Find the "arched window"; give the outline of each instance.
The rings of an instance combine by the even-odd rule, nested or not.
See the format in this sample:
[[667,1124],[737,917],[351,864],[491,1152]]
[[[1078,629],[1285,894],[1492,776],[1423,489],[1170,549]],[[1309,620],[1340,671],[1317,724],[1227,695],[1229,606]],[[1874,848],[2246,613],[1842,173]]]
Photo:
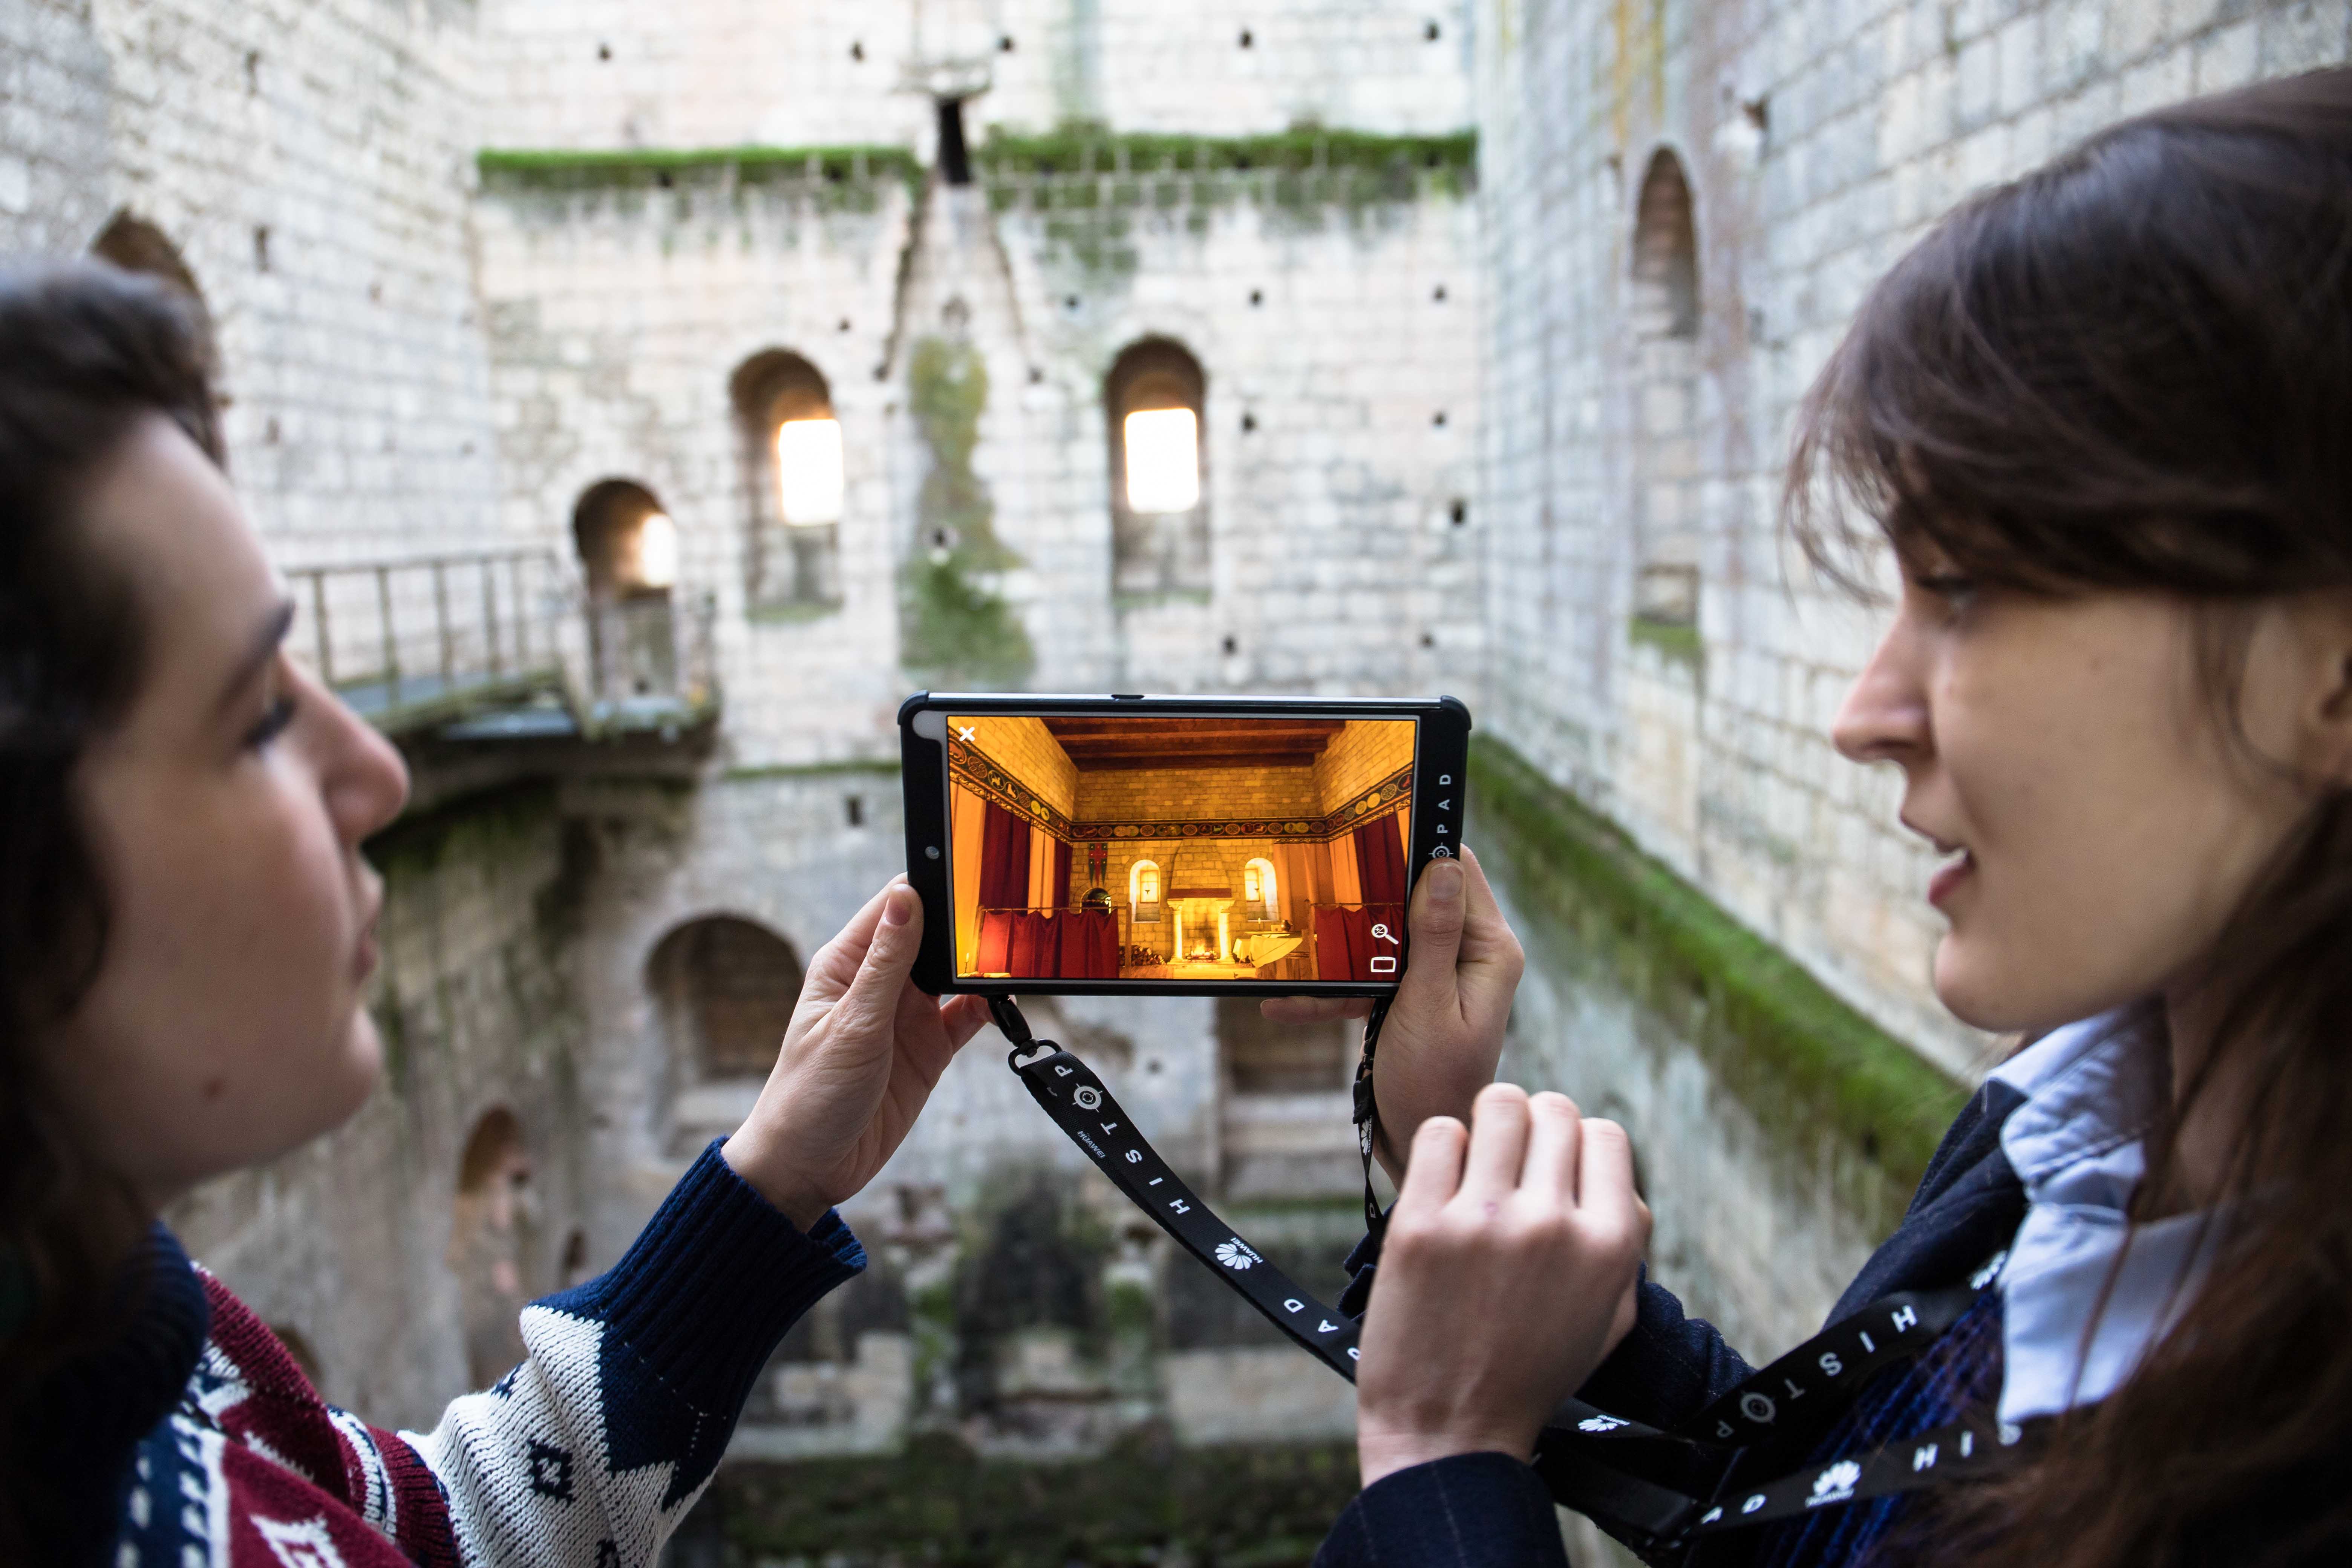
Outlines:
[[1697,346],[1700,315],[1696,234],[1691,192],[1682,165],[1673,151],[1661,147],[1649,162],[1638,196],[1633,237],[1631,297],[1633,324],[1635,614],[1643,620],[1681,626],[1697,621],[1701,519]]
[[1259,857],[1247,861],[1244,874],[1244,895],[1246,920],[1268,921],[1280,918],[1276,868],[1270,860]]
[[1205,484],[1205,382],[1198,362],[1182,346],[1165,339],[1149,339],[1130,345],[1118,355],[1105,381],[1111,485],[1114,592],[1135,595],[1207,590],[1210,586],[1210,538]]
[[474,1124],[460,1156],[448,1261],[458,1279],[469,1387],[486,1388],[522,1358],[518,1313],[530,1295],[522,1272],[531,1215],[528,1190],[531,1168],[520,1122],[509,1110],[498,1106],[482,1114]]
[[838,536],[845,496],[843,439],[825,379],[804,357],[772,349],[749,359],[731,377],[730,389],[740,440],[746,539],[747,595],[753,611],[820,608],[839,603]]
[[1160,918],[1161,896],[1161,870],[1155,861],[1139,858],[1130,868],[1129,879],[1130,918],[1132,924],[1157,923]]
[[647,981],[670,1022],[673,1048],[685,1054],[694,1079],[763,1078],[772,1067],[802,985],[803,969],[790,943],[766,927],[741,918],[720,915],[694,920],[673,930],[656,947],[648,964]]
[[671,694],[677,689],[677,656],[670,595],[677,576],[679,543],[677,527],[657,499],[646,488],[625,479],[605,479],[587,489],[575,507],[574,538],[589,585],[592,653],[597,695],[606,698]]
[[207,369],[217,374],[218,366],[210,315],[203,293],[178,249],[159,228],[124,209],[117,212],[91,244],[91,255],[125,270],[155,277],[182,297],[189,309],[198,334],[200,351]]

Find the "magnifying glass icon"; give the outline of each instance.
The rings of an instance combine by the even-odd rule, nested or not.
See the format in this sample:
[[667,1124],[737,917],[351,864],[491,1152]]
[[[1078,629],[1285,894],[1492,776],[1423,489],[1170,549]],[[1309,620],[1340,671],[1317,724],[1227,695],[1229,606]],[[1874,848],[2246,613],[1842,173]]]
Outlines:
[[1397,944],[1398,939],[1391,933],[1385,922],[1376,923],[1371,927],[1370,933],[1373,938]]

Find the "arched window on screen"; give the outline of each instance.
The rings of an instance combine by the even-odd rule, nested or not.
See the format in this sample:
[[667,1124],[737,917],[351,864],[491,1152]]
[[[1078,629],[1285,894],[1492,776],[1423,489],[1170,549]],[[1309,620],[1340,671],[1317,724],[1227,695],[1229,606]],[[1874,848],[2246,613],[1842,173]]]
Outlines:
[[1246,919],[1257,921],[1271,921],[1280,918],[1276,868],[1270,860],[1260,858],[1249,860],[1244,868],[1244,889]]
[[1105,402],[1109,448],[1114,593],[1131,595],[1206,592],[1211,585],[1209,519],[1206,501],[1205,380],[1198,362],[1184,347],[1170,340],[1151,337],[1131,344],[1117,357],[1105,381]]
[[730,385],[739,429],[742,503],[747,522],[747,595],[751,610],[794,618],[836,606],[840,603],[839,531],[846,493],[843,437],[825,378],[807,359],[779,348],[754,355],[736,370]]
[[1130,867],[1129,888],[1131,921],[1139,924],[1156,923],[1160,920],[1161,870],[1153,860],[1139,859]]

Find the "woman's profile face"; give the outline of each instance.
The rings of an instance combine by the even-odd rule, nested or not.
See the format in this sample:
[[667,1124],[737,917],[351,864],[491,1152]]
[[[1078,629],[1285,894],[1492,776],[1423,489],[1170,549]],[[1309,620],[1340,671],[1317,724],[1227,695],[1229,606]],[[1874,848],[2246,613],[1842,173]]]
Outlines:
[[391,746],[287,658],[280,647],[292,609],[226,478],[174,424],[157,415],[137,426],[80,498],[82,541],[131,583],[145,639],[138,692],[121,722],[86,751],[75,773],[75,803],[103,879],[110,916],[101,965],[91,988],[43,1047],[68,1114],[110,1165],[155,1205],[208,1176],[273,1157],[339,1124],[360,1106],[378,1075],[381,1050],[362,997],[373,965],[381,881],[360,856],[361,840],[395,816],[406,795],[405,769]]
[[2343,774],[2348,614],[2339,598],[2284,600],[2254,605],[2240,703],[2244,742],[2238,744],[2199,678],[2198,613],[2181,600],[2152,594],[2098,592],[2058,599],[1973,585],[1934,561],[1909,561],[1895,622],[1845,700],[1832,731],[1839,750],[1853,760],[1897,762],[1906,776],[1901,820],[1947,856],[1925,893],[1950,922],[1933,961],[1937,994],[1963,1021],[1991,1031],[2043,1029],[2162,992],[2212,945],[2260,870],[2311,803],[2314,777]]

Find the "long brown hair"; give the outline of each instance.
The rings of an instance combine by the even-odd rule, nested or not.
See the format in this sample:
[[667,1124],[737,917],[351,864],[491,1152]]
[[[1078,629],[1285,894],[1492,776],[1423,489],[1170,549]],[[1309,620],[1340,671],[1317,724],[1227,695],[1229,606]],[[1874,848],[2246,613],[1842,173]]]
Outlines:
[[[1807,399],[1783,511],[1812,562],[1852,588],[1865,584],[1875,536],[1847,520],[1866,514],[1899,552],[1928,545],[1966,576],[2037,594],[2153,590],[2196,605],[2205,680],[2227,733],[2243,740],[2235,710],[2249,607],[2274,595],[2352,587],[2352,71],[2332,69],[2192,101],[2120,123],[2031,175],[1978,196],[1948,217],[1875,288]],[[2177,1324],[2123,1387],[2101,1405],[2063,1415],[2039,1457],[1985,1486],[1937,1500],[1896,1550],[1917,1562],[2107,1568],[2194,1562],[2282,1562],[2352,1532],[2352,796],[2342,781],[2310,781],[2315,801],[2199,969],[2221,1020],[2209,1052],[2150,1138],[2145,1194],[2168,1190],[2179,1170],[2173,1131],[2218,1079],[2246,1086],[2220,1200],[2233,1215],[2220,1258]]]
[[83,545],[77,521],[79,492],[144,414],[172,416],[218,462],[221,454],[200,331],[177,297],[161,284],[89,262],[0,276],[0,1561],[36,1561],[44,1500],[18,1495],[27,1392],[60,1361],[114,1328],[126,1301],[117,1280],[144,1218],[124,1184],[89,1157],[56,1108],[37,1047],[55,1022],[71,1012],[101,965],[109,924],[108,897],[73,799],[77,760],[129,707],[142,672],[142,630],[128,582]]

